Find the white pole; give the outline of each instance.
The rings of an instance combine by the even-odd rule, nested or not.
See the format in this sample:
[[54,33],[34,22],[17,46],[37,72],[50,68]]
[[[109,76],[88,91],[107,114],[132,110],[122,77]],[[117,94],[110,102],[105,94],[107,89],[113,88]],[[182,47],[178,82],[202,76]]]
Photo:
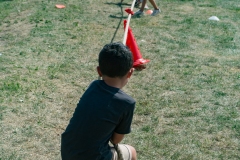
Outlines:
[[[128,17],[127,23],[125,29],[123,41],[123,44],[126,45],[126,41],[128,32],[129,24],[130,24],[131,14],[129,14]],[[136,0],[133,0],[131,8],[131,10],[132,12],[135,4],[135,2]]]

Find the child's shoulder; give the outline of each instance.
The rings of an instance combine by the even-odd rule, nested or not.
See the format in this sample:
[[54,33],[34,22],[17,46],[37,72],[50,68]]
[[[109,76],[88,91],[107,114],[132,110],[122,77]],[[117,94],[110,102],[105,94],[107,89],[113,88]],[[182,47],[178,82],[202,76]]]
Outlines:
[[127,103],[131,103],[129,104],[137,102],[132,98],[132,97],[122,90],[118,90],[120,91],[117,93],[120,93],[115,96],[118,96],[119,99]]

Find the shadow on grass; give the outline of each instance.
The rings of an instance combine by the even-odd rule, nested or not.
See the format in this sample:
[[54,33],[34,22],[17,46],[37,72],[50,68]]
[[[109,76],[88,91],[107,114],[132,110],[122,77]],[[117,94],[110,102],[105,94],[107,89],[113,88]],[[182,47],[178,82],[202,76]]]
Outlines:
[[12,1],[14,0],[0,0],[0,2]]
[[122,22],[123,18],[127,18],[127,16],[123,16],[123,7],[121,6],[125,5],[129,6],[129,4],[125,3],[120,3],[122,2],[116,3],[111,2],[107,3],[104,3],[110,5],[115,5],[119,6],[121,11],[121,15],[120,16],[112,15],[108,16],[111,18],[120,19],[120,20],[116,29],[110,43],[112,43],[115,38],[116,35]]
[[104,4],[112,5],[116,5],[120,7],[124,6],[123,5],[127,6],[131,6],[131,5],[127,3],[123,3],[119,2],[117,3],[111,2],[107,2]]

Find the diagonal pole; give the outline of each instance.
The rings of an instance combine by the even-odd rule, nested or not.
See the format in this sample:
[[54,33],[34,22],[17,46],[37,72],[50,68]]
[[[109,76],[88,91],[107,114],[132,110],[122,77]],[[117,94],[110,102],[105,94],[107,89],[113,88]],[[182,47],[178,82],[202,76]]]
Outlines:
[[[123,40],[123,44],[126,45],[126,41],[128,32],[129,24],[130,24],[131,14],[130,15],[129,13],[128,18],[125,30]],[[131,11],[133,11],[133,10],[136,0],[133,0],[131,7]],[[98,80],[101,80],[101,78],[99,75]],[[123,1],[124,0],[121,0],[121,4]]]
[[[123,44],[126,45],[126,42],[128,31],[129,26],[131,17],[133,15],[129,14],[128,13],[128,17],[125,30],[123,40]],[[131,7],[131,11],[133,11],[133,10],[135,3],[136,0],[133,0]]]

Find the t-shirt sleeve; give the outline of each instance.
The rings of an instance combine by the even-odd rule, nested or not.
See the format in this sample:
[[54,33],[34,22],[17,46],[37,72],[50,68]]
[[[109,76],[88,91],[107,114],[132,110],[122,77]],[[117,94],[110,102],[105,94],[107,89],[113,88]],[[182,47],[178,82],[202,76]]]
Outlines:
[[119,123],[114,131],[115,132],[119,134],[127,134],[131,132],[131,125],[134,111],[135,107],[135,103],[134,103],[129,106],[127,108],[123,114],[122,119],[121,117],[120,123]]

